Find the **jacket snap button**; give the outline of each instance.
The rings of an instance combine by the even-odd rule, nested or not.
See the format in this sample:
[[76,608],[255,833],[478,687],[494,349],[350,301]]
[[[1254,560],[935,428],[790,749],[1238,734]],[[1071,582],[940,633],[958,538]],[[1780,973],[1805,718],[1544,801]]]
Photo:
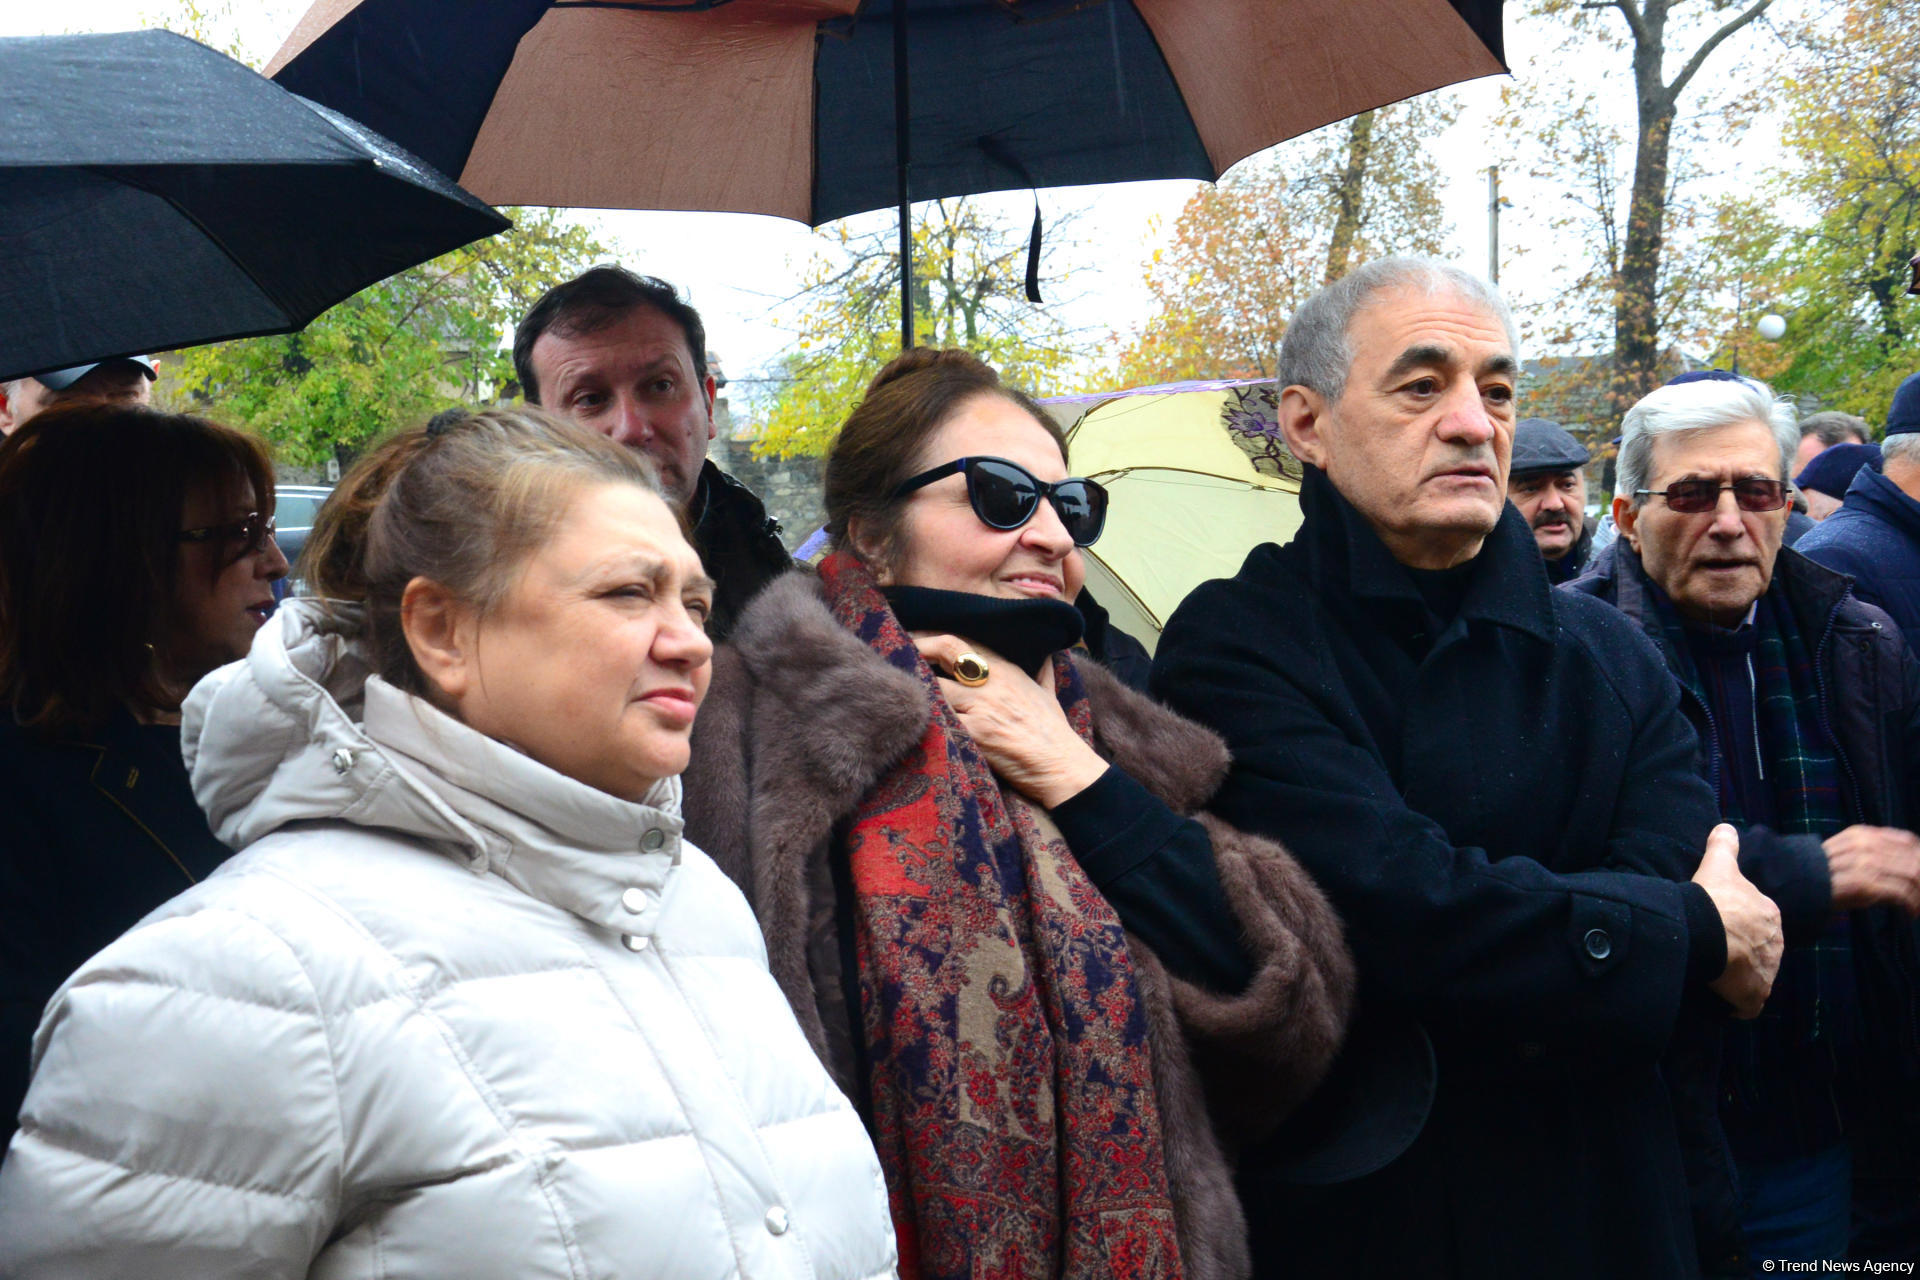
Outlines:
[[1605,960],[1610,956],[1612,948],[1610,936],[1602,929],[1591,929],[1585,936],[1584,941],[1586,952],[1591,958],[1597,961]]
[[623,908],[630,913],[637,914],[642,913],[647,907],[647,897],[644,891],[638,888],[628,888],[623,892],[621,900]]
[[646,950],[649,945],[650,939],[642,935],[623,935],[622,941],[629,950],[639,952]]
[[664,833],[657,828],[647,830],[641,838],[641,848],[649,853],[657,851],[664,845],[666,838]]
[[343,747],[335,750],[331,758],[331,765],[336,774],[343,775],[350,771],[354,764],[354,756],[351,750]]
[[766,1212],[765,1219],[765,1224],[768,1231],[775,1236],[784,1235],[789,1228],[790,1222],[788,1212],[783,1206],[775,1205]]

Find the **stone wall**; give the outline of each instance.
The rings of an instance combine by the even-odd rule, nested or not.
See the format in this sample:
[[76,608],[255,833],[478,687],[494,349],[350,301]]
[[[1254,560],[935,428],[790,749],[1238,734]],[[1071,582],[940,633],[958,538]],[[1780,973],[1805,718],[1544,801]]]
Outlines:
[[723,435],[710,443],[710,456],[714,462],[758,495],[782,528],[782,537],[790,551],[796,548],[824,522],[822,495],[823,459],[805,457],[789,459],[754,459],[750,441],[730,439]]

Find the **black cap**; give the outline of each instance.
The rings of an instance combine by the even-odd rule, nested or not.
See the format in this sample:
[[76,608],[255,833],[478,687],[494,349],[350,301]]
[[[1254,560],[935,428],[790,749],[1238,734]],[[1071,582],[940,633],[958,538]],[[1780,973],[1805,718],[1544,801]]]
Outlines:
[[1920,374],[1914,374],[1903,380],[1894,395],[1886,421],[1885,430],[1886,435],[1920,432]]
[[1798,488],[1822,493],[1837,499],[1843,499],[1858,471],[1863,467],[1878,471],[1882,469],[1881,447],[1877,444],[1843,443],[1825,449],[1809,461],[1793,482]]
[[139,368],[150,381],[157,379],[156,365],[150,356],[136,355],[96,363],[80,365],[35,375],[36,379],[50,390],[56,392],[65,390],[98,368],[115,364],[131,364]]
[[1584,466],[1591,458],[1589,450],[1557,423],[1546,419],[1530,418],[1519,422],[1515,431],[1509,476],[1545,472],[1570,471]]

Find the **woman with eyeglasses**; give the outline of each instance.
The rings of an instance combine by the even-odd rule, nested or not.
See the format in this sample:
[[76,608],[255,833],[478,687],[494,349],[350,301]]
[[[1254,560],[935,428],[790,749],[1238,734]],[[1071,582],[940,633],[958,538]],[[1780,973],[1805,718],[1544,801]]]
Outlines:
[[689,830],[749,892],[768,943],[770,964],[816,1048],[865,1114],[885,1170],[904,1277],[1244,1277],[1250,1265],[1226,1150],[1267,1133],[1323,1073],[1343,1031],[1354,980],[1335,915],[1284,850],[1237,832],[1200,812],[1227,769],[1219,740],[1122,685],[1079,650],[1083,550],[1101,535],[1107,496],[1096,482],[1067,475],[1063,434],[1039,406],[965,351],[912,350],[882,369],[842,428],[825,464],[829,553],[814,574],[792,573],[761,592],[719,653],[688,770]]
[[84,403],[48,409],[0,443],[0,762],[0,1059],[0,1135],[10,1135],[27,1085],[30,1041],[47,1000],[73,969],[153,908],[202,879],[228,856],[193,799],[181,757],[179,707],[188,690],[213,667],[242,657],[273,607],[272,583],[289,567],[272,538],[274,471],[257,439],[202,418],[125,405]]

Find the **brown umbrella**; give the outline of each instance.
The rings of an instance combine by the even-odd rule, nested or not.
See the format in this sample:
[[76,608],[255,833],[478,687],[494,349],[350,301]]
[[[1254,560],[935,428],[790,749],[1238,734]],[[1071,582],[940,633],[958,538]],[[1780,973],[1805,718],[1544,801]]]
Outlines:
[[1500,72],[1500,0],[864,0],[317,0],[269,67],[277,82],[391,137],[492,203],[754,212],[816,224],[870,209],[987,191],[1172,177],[1214,179],[1245,155],[1338,119],[1468,78]]

